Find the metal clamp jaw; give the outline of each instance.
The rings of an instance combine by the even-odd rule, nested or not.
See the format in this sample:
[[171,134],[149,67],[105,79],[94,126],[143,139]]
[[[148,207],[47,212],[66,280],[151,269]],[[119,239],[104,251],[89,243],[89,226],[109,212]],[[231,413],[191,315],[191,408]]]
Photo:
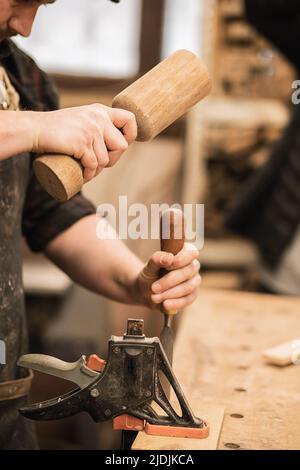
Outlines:
[[[22,408],[20,412],[25,417],[36,420],[49,420],[60,419],[84,411],[88,412],[95,421],[99,422],[113,419],[114,429],[144,430],[150,434],[201,438],[208,437],[209,427],[203,420],[195,417],[171,368],[170,364],[158,338],[147,338],[143,333],[143,320],[128,320],[127,333],[122,337],[112,336],[109,342],[108,359],[106,363],[93,355],[87,360],[83,357],[75,363],[65,363],[49,356],[35,355],[22,356],[19,361],[19,365],[55,375],[75,382],[80,388],[56,398]],[[181,409],[181,417],[174,409],[166,395],[160,381],[159,371],[164,374],[174,391]],[[159,415],[155,409],[154,402],[164,411],[164,416]]]

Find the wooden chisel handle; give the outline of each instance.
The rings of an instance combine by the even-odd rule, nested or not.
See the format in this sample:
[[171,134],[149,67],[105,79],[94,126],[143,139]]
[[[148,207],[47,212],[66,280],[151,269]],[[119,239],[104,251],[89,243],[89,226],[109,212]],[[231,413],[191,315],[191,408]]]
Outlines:
[[[161,236],[161,251],[167,252],[175,255],[183,249],[185,241],[185,224],[184,215],[182,211],[178,209],[173,209],[171,208],[163,213],[161,217],[161,224],[160,228]],[[163,313],[171,316],[177,314],[177,310],[166,311],[162,308]],[[162,270],[162,275],[168,271]]]
[[[136,116],[138,130],[137,141],[147,141],[151,140],[209,94],[211,90],[211,80],[207,69],[203,62],[192,52],[185,50],[179,50],[163,61],[116,96],[113,101],[112,107],[119,108],[132,112]],[[36,176],[42,187],[53,197],[59,201],[65,202],[80,191],[84,183],[82,167],[79,162],[67,155],[43,155],[34,161],[33,168]]]

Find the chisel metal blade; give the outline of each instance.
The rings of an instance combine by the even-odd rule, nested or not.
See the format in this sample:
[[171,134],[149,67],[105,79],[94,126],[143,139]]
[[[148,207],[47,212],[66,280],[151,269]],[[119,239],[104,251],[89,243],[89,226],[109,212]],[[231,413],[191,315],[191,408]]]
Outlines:
[[162,344],[164,350],[166,354],[171,365],[172,365],[173,359],[174,336],[173,332],[170,326],[165,325],[160,336],[160,340]]

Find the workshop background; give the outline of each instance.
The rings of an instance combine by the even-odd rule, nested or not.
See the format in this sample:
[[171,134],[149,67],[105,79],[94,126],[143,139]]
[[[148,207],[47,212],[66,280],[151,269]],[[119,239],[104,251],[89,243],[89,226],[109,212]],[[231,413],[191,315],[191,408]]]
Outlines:
[[[203,287],[255,291],[260,289],[258,270],[259,258],[254,246],[248,241],[235,236],[224,227],[224,219],[246,181],[268,160],[271,149],[288,121],[294,71],[273,47],[245,22],[242,0],[124,0],[118,5],[102,0],[89,0],[89,11],[81,0],[61,0],[46,10],[41,10],[32,35],[29,39],[17,39],[18,43],[35,57],[40,65],[52,74],[60,92],[62,108],[98,102],[110,105],[114,96],[126,86],[177,49],[186,48],[200,55],[208,66],[212,77],[213,87],[212,95],[150,143],[134,144],[115,168],[106,170],[95,180],[85,186],[84,192],[97,206],[102,202],[117,204],[119,195],[127,195],[129,203],[205,203],[205,244],[201,254]],[[162,322],[161,316],[140,309],[123,306],[94,295],[75,285],[67,277],[40,255],[33,255],[24,247],[24,275],[31,345],[30,352],[46,353],[68,360],[76,360],[83,353],[97,353],[105,357],[108,340],[111,334],[123,334],[128,317],[137,318],[144,316],[147,335],[158,335]],[[84,414],[58,422],[41,423],[37,425],[41,449],[108,449],[118,447],[119,434],[110,432],[111,423],[96,425]],[[37,374],[32,400],[48,398],[66,390],[68,385],[58,379]],[[128,245],[145,260],[158,248],[157,241],[129,240]]]

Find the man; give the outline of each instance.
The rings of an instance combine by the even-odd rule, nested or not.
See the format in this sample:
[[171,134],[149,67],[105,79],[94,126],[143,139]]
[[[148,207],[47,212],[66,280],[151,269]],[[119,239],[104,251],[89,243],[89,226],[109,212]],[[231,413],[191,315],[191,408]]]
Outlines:
[[[79,194],[65,204],[57,203],[39,186],[31,170],[33,155],[45,152],[66,153],[81,161],[86,182],[100,173],[104,168],[115,164],[131,142],[135,140],[137,130],[134,116],[127,111],[110,108],[99,104],[57,111],[57,96],[48,78],[27,55],[20,51],[9,38],[14,35],[29,36],[37,11],[41,4],[52,3],[33,0],[0,0],[0,245],[0,338],[6,345],[6,364],[0,367],[0,449],[26,449],[35,448],[35,441],[29,422],[19,417],[18,410],[25,401],[30,387],[31,377],[16,366],[17,358],[26,352],[26,331],[24,309],[24,297],[21,276],[20,243],[22,232],[32,250],[42,251],[76,282],[95,292],[125,303],[153,306],[162,303],[166,309],[181,309],[193,302],[200,282],[198,255],[197,250],[183,250],[176,256],[160,252],[155,252],[146,266],[118,240],[99,240],[96,236],[96,226],[99,221],[96,217],[94,207]],[[159,280],[159,271],[163,267],[170,271]]]

